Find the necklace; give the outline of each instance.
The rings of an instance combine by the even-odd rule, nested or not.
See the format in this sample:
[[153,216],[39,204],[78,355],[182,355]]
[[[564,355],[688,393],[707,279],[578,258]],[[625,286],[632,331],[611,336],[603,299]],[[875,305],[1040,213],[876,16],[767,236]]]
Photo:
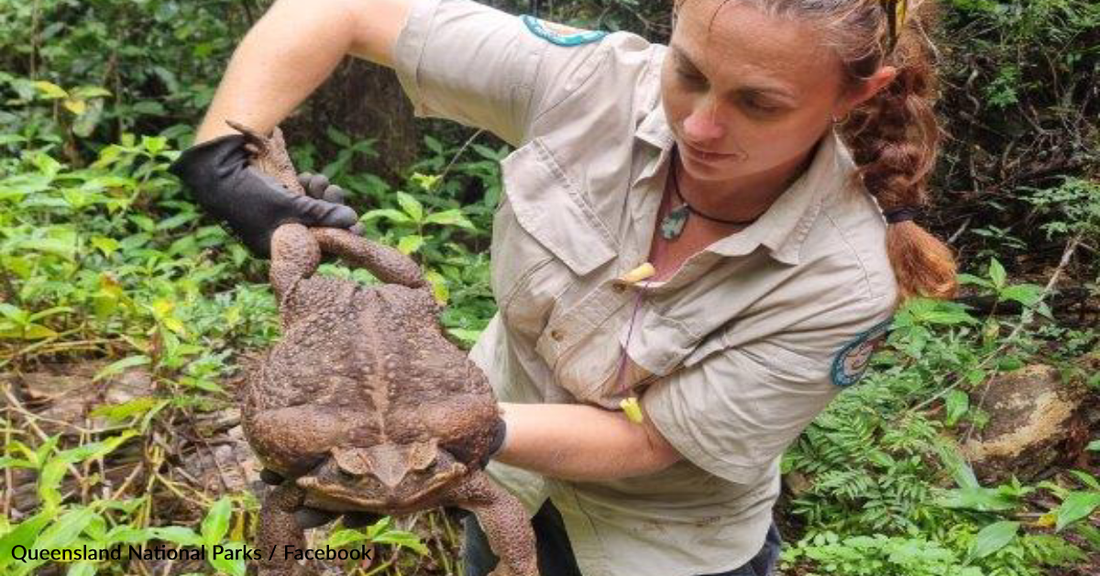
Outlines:
[[677,168],[678,160],[678,149],[674,147],[671,161],[670,174],[674,194],[681,204],[670,211],[662,221],[660,228],[662,236],[667,240],[674,240],[680,236],[690,215],[694,214],[704,219],[724,224],[744,227],[753,224],[760,216],[747,220],[727,220],[706,215],[690,205],[682,196],[679,189]]

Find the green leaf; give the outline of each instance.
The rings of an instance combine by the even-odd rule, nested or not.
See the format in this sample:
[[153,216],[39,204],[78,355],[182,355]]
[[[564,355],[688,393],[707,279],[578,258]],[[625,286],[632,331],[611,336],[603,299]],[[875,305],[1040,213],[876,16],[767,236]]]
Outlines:
[[238,542],[223,544],[221,554],[215,555],[213,553],[212,544],[208,553],[209,563],[220,572],[228,574],[232,576],[245,576],[246,572],[246,565],[245,561],[242,557],[242,553],[230,553],[229,550],[238,550],[243,548],[243,544]]
[[404,254],[411,254],[417,251],[424,243],[424,238],[419,235],[408,235],[401,238],[398,243],[397,249]]
[[165,527],[156,527],[148,529],[152,537],[161,540],[174,543],[183,546],[198,546],[204,543],[203,539],[191,529],[183,526],[169,526]]
[[431,223],[436,224],[456,226],[472,230],[477,229],[467,218],[460,209],[451,209],[430,214],[422,221],[426,224]]
[[999,292],[999,298],[1002,300],[1009,300],[1018,302],[1027,307],[1031,307],[1037,304],[1041,300],[1043,291],[1043,287],[1035,284],[1022,284],[1010,286]]
[[222,497],[211,507],[202,523],[201,530],[203,538],[209,547],[221,542],[228,530],[230,520],[232,513],[232,501],[227,497]]
[[409,223],[412,220],[404,213],[394,209],[376,209],[368,211],[362,215],[359,222],[365,222],[375,218],[382,217],[399,224]]
[[12,551],[15,546],[22,546],[28,549],[32,547],[39,533],[55,516],[55,512],[43,510],[33,516],[22,521],[0,539],[0,569],[12,561]]
[[72,544],[96,514],[91,508],[77,508],[56,519],[54,523],[46,529],[42,533],[35,543],[35,549],[46,550],[66,547]]
[[957,389],[953,389],[947,393],[944,399],[946,412],[945,419],[945,424],[952,428],[958,421],[969,409],[969,397],[967,393]]
[[993,288],[992,283],[987,280],[971,274],[964,273],[960,273],[956,275],[958,284],[969,284],[978,285],[987,288]]
[[979,511],[1004,511],[1013,510],[1018,504],[1017,499],[1002,493],[995,489],[974,487],[950,490],[946,491],[942,497],[936,501],[938,505],[946,508],[961,509],[967,509]]
[[90,239],[92,246],[101,251],[105,257],[109,257],[119,248],[119,242],[113,238],[101,236],[96,236]]
[[34,81],[33,85],[45,99],[57,99],[69,97],[69,93],[59,86],[53,83],[46,81]]
[[95,563],[88,561],[83,561],[72,564],[66,574],[68,576],[93,576],[97,573],[97,569]]
[[1001,521],[988,525],[977,534],[969,552],[970,559],[976,559],[982,558],[999,550],[1011,542],[1016,536],[1020,523],[1015,521]]
[[336,548],[369,539],[367,535],[358,530],[350,529],[343,529],[335,532],[330,535],[327,541],[327,545],[331,547]]
[[423,218],[423,207],[421,203],[407,193],[399,191],[396,194],[397,201],[402,210],[415,222],[420,222]]
[[1100,440],[1092,440],[1087,446],[1087,450],[1092,451],[1100,452]]
[[988,269],[988,273],[994,287],[999,291],[1005,287],[1007,276],[1006,272],[1003,266],[996,258],[992,258]]
[[429,554],[428,548],[420,541],[419,536],[411,532],[396,530],[388,530],[376,536],[372,541],[381,544],[389,544],[409,549],[423,555]]
[[1056,514],[1057,521],[1056,526],[1056,531],[1060,531],[1070,524],[1087,517],[1098,507],[1100,507],[1100,492],[1089,492],[1075,491],[1069,493],[1058,508]]
[[117,361],[103,368],[93,377],[93,381],[99,381],[105,378],[121,373],[129,368],[149,364],[151,359],[144,355],[135,355]]

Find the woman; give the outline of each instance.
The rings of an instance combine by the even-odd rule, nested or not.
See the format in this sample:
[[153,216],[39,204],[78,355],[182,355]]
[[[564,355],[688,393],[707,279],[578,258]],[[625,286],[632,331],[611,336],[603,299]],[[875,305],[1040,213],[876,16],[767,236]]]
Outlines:
[[[503,164],[505,198],[495,217],[492,248],[493,290],[500,309],[470,355],[488,375],[502,403],[507,434],[488,471],[534,513],[542,574],[631,575],[768,574],[775,564],[779,540],[770,513],[779,490],[778,459],[784,449],[841,388],[857,382],[900,297],[951,295],[955,270],[948,250],[911,220],[925,200],[924,180],[933,162],[938,134],[931,108],[932,73],[922,21],[930,8],[870,0],[685,0],[676,6],[678,20],[668,48],[634,36],[576,30],[458,0],[279,1],[239,46],[192,148],[175,167],[202,203],[261,254],[274,225],[291,218],[315,225],[350,226],[355,218],[346,208],[318,200],[294,198],[242,170],[241,141],[223,125],[226,117],[268,130],[308,96],[347,52],[395,68],[418,114],[444,117],[490,130],[518,148]],[[486,574],[494,561],[474,520],[468,519],[466,551],[468,574]]]

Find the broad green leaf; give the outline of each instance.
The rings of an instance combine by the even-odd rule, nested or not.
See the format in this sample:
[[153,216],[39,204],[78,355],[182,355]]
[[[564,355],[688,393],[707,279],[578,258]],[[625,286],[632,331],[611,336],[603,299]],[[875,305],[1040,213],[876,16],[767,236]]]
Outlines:
[[421,203],[407,193],[399,191],[396,194],[397,201],[402,210],[415,222],[420,222],[423,218],[423,207]]
[[1020,523],[1015,521],[1001,521],[988,525],[977,534],[969,552],[970,558],[975,559],[982,558],[999,550],[1011,542],[1017,533]]
[[425,224],[430,223],[457,226],[472,230],[476,229],[474,225],[465,216],[460,209],[452,209],[429,214],[424,220]]
[[327,545],[331,547],[336,548],[369,539],[367,535],[358,530],[350,529],[343,529],[335,532],[330,535],[327,541]]
[[1060,531],[1070,524],[1087,517],[1093,513],[1100,505],[1100,492],[1089,492],[1075,491],[1069,493],[1057,509],[1057,518],[1056,531]]
[[1004,288],[1006,282],[1007,276],[1006,272],[1002,264],[994,257],[990,262],[988,270],[989,277],[996,289],[1000,290]]
[[73,114],[77,116],[84,114],[87,109],[87,105],[84,100],[68,98],[63,101],[62,105]]
[[398,243],[397,249],[404,254],[411,254],[417,251],[424,243],[424,238],[419,235],[408,235],[401,238]]
[[202,523],[201,531],[204,539],[208,546],[212,546],[221,542],[228,530],[230,520],[232,513],[232,501],[227,497],[222,497],[210,508]]
[[97,569],[95,563],[88,561],[83,561],[72,564],[66,574],[66,576],[93,576],[97,573]]
[[999,298],[1003,300],[1009,300],[1018,302],[1023,305],[1029,307],[1036,305],[1041,299],[1044,287],[1033,284],[1021,284],[1007,287],[999,293]]
[[103,379],[120,373],[130,368],[147,364],[151,361],[146,355],[135,355],[117,361],[103,368],[93,377],[93,381],[98,381]]
[[979,511],[1006,511],[1014,509],[1018,504],[1018,500],[995,489],[977,487],[979,488],[961,488],[947,491],[944,496],[937,500],[937,504],[942,507],[951,508],[967,509]]
[[35,543],[35,549],[46,550],[66,547],[72,544],[96,514],[91,508],[77,508],[62,515],[52,525],[45,529]]
[[94,247],[102,252],[104,256],[109,257],[119,248],[119,242],[113,238],[101,236],[94,236],[90,241],[93,247]]
[[55,516],[55,512],[43,510],[21,522],[13,529],[0,538],[0,569],[13,561],[12,551],[15,546],[21,546],[30,549],[41,531]]
[[1100,452],[1100,440],[1092,440],[1087,446],[1087,450]]
[[385,218],[399,224],[409,223],[411,220],[408,215],[400,211],[392,209],[378,209],[368,211],[361,216],[360,222],[365,222],[378,217]]
[[425,273],[425,279],[431,284],[434,297],[441,305],[446,305],[450,297],[450,292],[447,279],[437,271],[429,269]]
[[48,327],[38,324],[30,324],[24,328],[23,337],[24,340],[38,340],[55,337],[59,334]]
[[969,284],[978,285],[987,288],[993,288],[992,283],[985,279],[977,276],[965,273],[960,273],[956,275],[958,284]]
[[110,96],[112,93],[108,90],[102,87],[96,86],[82,86],[74,88],[71,92],[72,96],[76,98],[87,99]]
[[47,81],[35,81],[33,85],[45,99],[57,99],[69,97],[69,93],[58,85]]
[[378,535],[372,539],[372,543],[388,544],[409,549],[423,555],[429,553],[428,549],[420,540],[419,536],[410,532],[398,530],[388,530]]
[[165,527],[157,527],[148,529],[152,537],[161,540],[178,544],[184,546],[198,546],[204,543],[204,539],[189,528],[180,526],[169,526]]
[[945,408],[946,412],[945,419],[945,424],[952,428],[958,421],[969,409],[969,397],[967,393],[957,389],[953,389],[946,394],[945,399]]
[[212,546],[209,547],[208,554],[208,560],[211,566],[222,573],[230,574],[232,576],[245,576],[246,572],[246,565],[245,560],[241,557],[244,552],[232,552],[242,549],[244,545],[236,541],[222,546],[219,554],[215,554]]

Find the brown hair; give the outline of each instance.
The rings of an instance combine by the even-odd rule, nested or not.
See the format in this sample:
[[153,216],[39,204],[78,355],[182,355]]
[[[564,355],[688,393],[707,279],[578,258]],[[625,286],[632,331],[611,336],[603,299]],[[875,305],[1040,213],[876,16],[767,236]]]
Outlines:
[[[775,16],[807,20],[819,26],[826,41],[842,61],[845,86],[853,90],[884,65],[894,66],[899,72],[890,84],[854,110],[839,128],[853,155],[857,168],[856,175],[886,213],[902,207],[918,208],[928,204],[927,179],[935,163],[941,132],[933,107],[936,96],[936,77],[932,44],[928,34],[936,19],[935,0],[917,0],[900,3],[909,7],[907,14],[891,13],[895,3],[882,0],[725,0],[747,2]],[[887,224],[886,248],[898,285],[900,301],[915,296],[950,298],[956,293],[955,261],[951,249],[912,220]],[[896,31],[890,22],[895,17]]]
[[[881,0],[861,0],[853,3],[859,5],[834,26],[852,31],[836,47],[843,62],[849,85],[854,86],[884,65],[895,66],[898,71],[894,81],[854,111],[840,129],[851,149],[864,185],[876,198],[884,213],[900,207],[920,207],[928,204],[927,179],[934,165],[942,134],[933,107],[936,96],[936,76],[931,41],[926,34],[936,18],[934,0],[917,0],[897,27],[896,41],[889,34],[889,14]],[[888,253],[899,287],[899,296],[902,300],[914,296],[951,298],[956,292],[955,264],[952,252],[947,246],[910,219],[888,225],[886,243]],[[860,33],[864,38],[856,38],[852,32]]]

